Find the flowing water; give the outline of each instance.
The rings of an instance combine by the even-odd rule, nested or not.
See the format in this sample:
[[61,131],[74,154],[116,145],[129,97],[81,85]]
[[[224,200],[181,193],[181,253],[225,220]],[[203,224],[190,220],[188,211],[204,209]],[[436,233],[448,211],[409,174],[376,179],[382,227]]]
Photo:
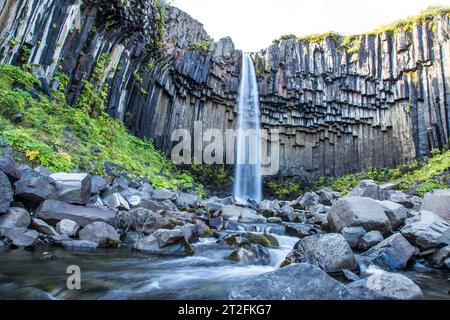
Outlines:
[[237,150],[234,192],[235,198],[241,201],[245,202],[250,199],[260,202],[262,199],[262,180],[261,157],[261,134],[260,115],[258,89],[255,70],[250,56],[244,53],[243,57],[240,84],[238,95],[238,117],[237,128],[238,132],[237,143]]

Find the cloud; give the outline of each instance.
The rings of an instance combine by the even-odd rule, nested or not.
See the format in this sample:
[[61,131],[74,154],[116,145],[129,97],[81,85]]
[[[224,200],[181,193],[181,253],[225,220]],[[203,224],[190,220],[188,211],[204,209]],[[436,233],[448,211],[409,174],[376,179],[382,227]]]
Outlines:
[[237,47],[245,51],[257,51],[267,47],[272,41],[284,34],[294,34],[299,36],[317,33],[324,33],[332,30],[345,34],[361,33],[370,31],[380,26],[418,13],[430,5],[450,5],[450,0],[330,0],[192,0],[174,0],[173,4],[186,12],[204,24],[206,31],[216,40],[226,36],[231,36]]

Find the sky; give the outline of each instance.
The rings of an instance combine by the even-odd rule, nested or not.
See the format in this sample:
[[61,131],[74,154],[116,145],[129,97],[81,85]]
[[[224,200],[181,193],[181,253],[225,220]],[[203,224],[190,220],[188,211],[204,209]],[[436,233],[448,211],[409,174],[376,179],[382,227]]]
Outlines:
[[450,6],[450,0],[172,0],[171,3],[189,14],[202,23],[210,36],[216,40],[229,35],[233,40],[237,48],[249,52],[255,52],[267,47],[276,39],[285,34],[294,34],[298,36],[335,31],[344,34],[352,34],[368,32],[378,27],[418,13],[430,5],[443,5]]

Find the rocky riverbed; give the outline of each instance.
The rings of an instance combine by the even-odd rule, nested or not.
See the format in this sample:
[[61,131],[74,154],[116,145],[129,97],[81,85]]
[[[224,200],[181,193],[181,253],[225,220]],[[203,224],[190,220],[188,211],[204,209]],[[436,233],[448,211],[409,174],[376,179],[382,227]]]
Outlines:
[[[362,300],[383,299],[448,299],[450,256],[450,190],[435,191],[426,195],[424,199],[403,193],[394,185],[379,186],[372,181],[362,181],[354,190],[344,197],[330,189],[307,193],[292,201],[265,200],[260,203],[237,203],[233,197],[200,199],[194,194],[153,188],[150,181],[132,178],[114,163],[105,163],[105,177],[93,176],[86,173],[52,173],[42,167],[32,168],[17,164],[13,159],[5,156],[0,159],[0,298],[25,299],[248,299]],[[66,268],[76,264],[82,269],[82,290],[68,291]]]

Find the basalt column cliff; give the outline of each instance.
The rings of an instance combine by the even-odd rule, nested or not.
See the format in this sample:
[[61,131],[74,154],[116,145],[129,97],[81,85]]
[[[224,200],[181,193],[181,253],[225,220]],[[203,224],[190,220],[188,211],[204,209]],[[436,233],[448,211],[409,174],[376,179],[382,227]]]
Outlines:
[[[337,176],[371,167],[394,166],[428,154],[432,148],[442,147],[448,143],[450,126],[450,69],[449,14],[444,12],[403,26],[354,37],[341,37],[333,34],[304,38],[284,37],[268,48],[252,55],[257,68],[263,127],[281,129],[281,174],[285,176]],[[157,147],[169,154],[172,148],[171,135],[173,129],[182,128],[193,130],[195,120],[202,120],[204,129],[215,128],[222,130],[236,127],[236,102],[242,56],[228,37],[214,43],[200,23],[176,8],[166,6],[161,1],[139,0],[64,0],[0,0],[0,62],[25,65],[41,78],[44,87],[50,89],[58,85],[54,73],[65,73],[69,78],[69,100],[74,104],[82,95],[85,84],[93,85],[104,98],[110,114],[122,119],[133,134],[153,139]]]

